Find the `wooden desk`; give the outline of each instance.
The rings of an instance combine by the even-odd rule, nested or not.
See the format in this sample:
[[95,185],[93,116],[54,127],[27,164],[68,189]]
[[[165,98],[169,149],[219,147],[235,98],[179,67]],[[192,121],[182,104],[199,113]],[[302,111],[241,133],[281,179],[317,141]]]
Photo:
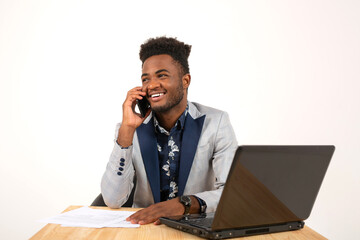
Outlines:
[[[121,239],[122,240],[133,239],[152,240],[150,239],[159,240],[165,240],[174,239],[178,240],[193,239],[203,239],[187,233],[170,228],[162,224],[157,226],[153,224],[143,225],[138,228],[103,228],[99,229],[93,228],[67,227],[62,227],[57,224],[48,224],[32,237],[31,240],[62,240],[66,239],[75,240],[90,240],[94,239],[105,240]],[[270,234],[239,238],[233,238],[231,239],[252,240],[296,240],[310,240],[327,239],[305,225],[304,229],[300,230]],[[139,210],[133,208],[122,208],[115,211],[126,211]],[[73,210],[82,206],[70,206],[65,211]],[[110,209],[105,207],[94,207],[92,208],[105,209]]]

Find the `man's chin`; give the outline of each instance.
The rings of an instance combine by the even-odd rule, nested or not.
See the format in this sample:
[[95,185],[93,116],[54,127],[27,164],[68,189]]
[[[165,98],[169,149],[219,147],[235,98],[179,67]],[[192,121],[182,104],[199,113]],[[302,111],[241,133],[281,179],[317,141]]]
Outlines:
[[158,113],[163,113],[168,111],[172,108],[168,106],[152,106],[151,108],[153,112]]
[[173,101],[168,101],[162,104],[159,103],[161,102],[155,102],[157,103],[152,102],[151,107],[153,112],[158,113],[164,113],[168,112],[172,109],[178,106],[181,102],[183,98],[183,96],[179,97],[181,98],[174,98]]

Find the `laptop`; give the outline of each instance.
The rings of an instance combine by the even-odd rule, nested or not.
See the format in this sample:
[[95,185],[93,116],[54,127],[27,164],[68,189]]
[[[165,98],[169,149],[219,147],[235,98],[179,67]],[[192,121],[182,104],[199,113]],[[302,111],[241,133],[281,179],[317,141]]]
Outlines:
[[196,214],[160,218],[161,223],[173,228],[205,238],[212,239],[219,239],[254,235],[294,230],[304,228],[304,220],[309,217],[317,195],[335,149],[335,146],[240,146],[236,151],[216,212],[212,213]]

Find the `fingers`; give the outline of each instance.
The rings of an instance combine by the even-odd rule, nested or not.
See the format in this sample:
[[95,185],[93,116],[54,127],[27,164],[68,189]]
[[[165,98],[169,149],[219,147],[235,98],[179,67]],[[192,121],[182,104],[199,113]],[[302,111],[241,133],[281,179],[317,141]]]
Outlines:
[[122,146],[131,146],[135,130],[142,124],[146,117],[148,117],[151,111],[149,110],[144,118],[139,114],[135,112],[136,100],[140,100],[144,97],[146,97],[146,93],[142,91],[142,87],[136,87],[128,91],[126,98],[122,106],[123,114],[122,123],[119,132],[117,142]]
[[146,92],[142,91],[142,88],[140,87],[136,87],[132,89],[128,92],[128,95],[135,94],[143,96],[147,95],[146,94]]
[[[142,91],[141,92],[142,87],[136,87],[128,91],[127,95],[122,107],[123,107],[123,116],[122,125],[126,125],[128,127],[132,129],[136,129],[143,122],[145,118],[142,118],[141,115],[135,112],[136,100],[140,100],[144,97],[146,97],[146,93]],[[150,113],[151,112],[147,113],[146,117],[150,114]]]
[[146,224],[153,222],[155,222],[160,216],[160,215],[156,213],[156,208],[154,213],[154,211],[155,210],[150,207],[149,207],[135,213],[129,217],[128,217],[127,221],[129,221],[132,223],[143,225]]
[[142,225],[154,222],[156,225],[160,224],[159,218],[169,216],[182,215],[184,211],[184,209],[183,205],[179,202],[178,198],[170,200],[163,202],[157,203],[150,206],[135,213],[126,219],[126,220],[131,222],[132,223],[137,223]]
[[141,92],[141,87],[136,87],[128,91],[126,99],[124,103],[124,104],[128,104],[132,106],[136,103],[136,100],[139,100],[144,99],[142,98],[146,96],[146,93],[142,91]]

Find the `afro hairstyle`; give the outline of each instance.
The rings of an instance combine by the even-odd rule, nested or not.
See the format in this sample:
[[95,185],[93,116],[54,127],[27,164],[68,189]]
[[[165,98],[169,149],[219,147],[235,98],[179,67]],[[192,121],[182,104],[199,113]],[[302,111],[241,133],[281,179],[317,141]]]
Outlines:
[[189,73],[189,69],[188,58],[190,54],[191,50],[191,46],[179,41],[175,38],[161,37],[153,38],[148,39],[145,43],[141,45],[139,55],[143,65],[145,60],[152,56],[156,55],[167,54],[171,56],[175,61],[181,65],[183,74]]

